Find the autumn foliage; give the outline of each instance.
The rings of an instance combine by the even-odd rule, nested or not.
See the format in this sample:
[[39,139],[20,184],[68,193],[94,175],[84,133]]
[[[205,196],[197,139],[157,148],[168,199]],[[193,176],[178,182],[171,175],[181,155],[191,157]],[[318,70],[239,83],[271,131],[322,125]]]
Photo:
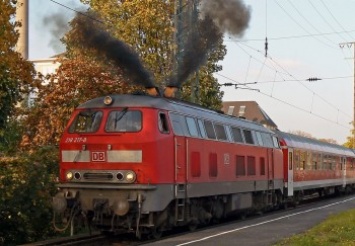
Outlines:
[[[115,73],[109,73],[108,70],[94,62],[91,62],[83,56],[77,56],[74,58],[68,59],[64,57],[58,59],[61,64],[56,73],[47,77],[48,83],[39,87],[38,98],[34,107],[29,109],[25,124],[28,128],[26,132],[31,142],[37,145],[53,145],[57,144],[62,133],[71,114],[76,107],[82,103],[92,98],[109,94],[115,93],[119,94],[125,92],[124,82],[120,76]],[[131,87],[129,90],[136,89]]]

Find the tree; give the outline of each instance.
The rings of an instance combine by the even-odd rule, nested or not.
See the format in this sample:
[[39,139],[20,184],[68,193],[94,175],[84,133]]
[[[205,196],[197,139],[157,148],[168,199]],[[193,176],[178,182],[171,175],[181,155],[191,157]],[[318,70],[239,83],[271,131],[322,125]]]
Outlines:
[[[27,128],[26,133],[27,133],[26,140],[36,145],[57,145],[73,110],[80,104],[95,97],[106,95],[113,93],[122,93],[125,88],[122,84],[120,76],[109,73],[109,69],[105,69],[94,62],[87,59],[80,54],[70,59],[64,57],[58,59],[61,64],[55,74],[47,76],[48,84],[38,87],[38,100],[33,107],[29,109],[28,114],[25,120]],[[130,92],[136,88],[131,86]]]
[[297,130],[293,131],[289,131],[289,133],[303,137],[314,139],[315,139],[311,134],[300,130]]
[[17,103],[21,100],[21,93],[26,92],[33,81],[35,73],[32,63],[29,62],[23,59],[19,53],[14,50],[18,39],[18,33],[15,29],[21,25],[21,23],[13,21],[16,10],[16,1],[12,1],[0,1],[0,8],[1,12],[0,19],[0,66],[0,146],[0,150],[10,143],[6,142],[8,139],[5,135],[10,117],[14,115],[15,107]]
[[347,137],[347,139],[346,143],[343,144],[344,147],[345,145],[345,147],[354,149],[355,147],[355,143],[354,136],[355,134],[354,123],[352,122],[353,129],[351,129],[350,134],[351,135]]

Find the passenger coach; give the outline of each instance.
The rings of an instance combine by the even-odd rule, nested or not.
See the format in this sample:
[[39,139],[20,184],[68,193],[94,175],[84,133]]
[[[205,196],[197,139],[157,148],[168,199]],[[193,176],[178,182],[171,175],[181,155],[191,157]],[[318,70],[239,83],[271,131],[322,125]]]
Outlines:
[[338,145],[322,142],[317,140],[282,132],[277,132],[284,155],[284,165],[285,185],[288,196],[293,196],[296,200],[301,200],[304,195],[310,195],[318,192],[320,196],[331,194],[337,192],[354,190],[355,178],[355,172],[354,161],[355,155],[352,150]]

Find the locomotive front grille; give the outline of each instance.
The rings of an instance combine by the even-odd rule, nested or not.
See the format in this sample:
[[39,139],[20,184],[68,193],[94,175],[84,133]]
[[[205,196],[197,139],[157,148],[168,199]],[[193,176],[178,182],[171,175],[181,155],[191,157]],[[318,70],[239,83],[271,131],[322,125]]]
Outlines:
[[87,180],[97,180],[108,181],[113,179],[114,175],[111,173],[84,173],[83,176],[84,179]]

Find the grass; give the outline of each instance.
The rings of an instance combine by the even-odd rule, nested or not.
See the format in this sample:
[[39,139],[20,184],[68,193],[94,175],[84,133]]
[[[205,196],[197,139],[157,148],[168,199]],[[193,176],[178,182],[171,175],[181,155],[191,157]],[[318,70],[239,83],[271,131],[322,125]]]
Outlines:
[[334,215],[330,216],[328,219],[306,232],[302,234],[296,235],[289,238],[283,240],[274,246],[337,246],[355,246],[355,209],[354,209]]

